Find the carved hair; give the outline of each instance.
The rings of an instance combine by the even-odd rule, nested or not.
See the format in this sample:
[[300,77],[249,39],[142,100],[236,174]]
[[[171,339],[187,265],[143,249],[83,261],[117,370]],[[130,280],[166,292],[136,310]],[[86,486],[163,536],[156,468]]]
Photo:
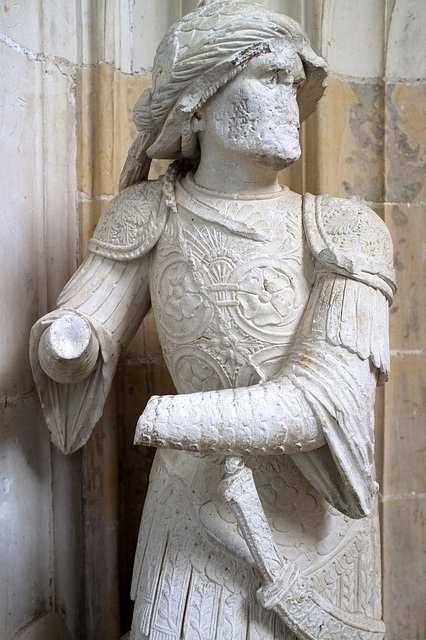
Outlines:
[[185,16],[170,28],[158,47],[153,66],[153,87],[143,92],[134,109],[134,120],[139,134],[131,148],[120,179],[120,189],[147,178],[151,158],[175,158],[192,156],[196,151],[196,145],[190,129],[189,123],[194,113],[203,105],[223,86],[242,71],[251,59],[271,51],[271,40],[281,39],[300,56],[306,73],[306,81],[297,92],[301,122],[312,113],[326,86],[326,65],[323,59],[315,54],[303,29],[292,18],[270,11],[255,2],[238,0],[222,1],[203,5],[193,12]]

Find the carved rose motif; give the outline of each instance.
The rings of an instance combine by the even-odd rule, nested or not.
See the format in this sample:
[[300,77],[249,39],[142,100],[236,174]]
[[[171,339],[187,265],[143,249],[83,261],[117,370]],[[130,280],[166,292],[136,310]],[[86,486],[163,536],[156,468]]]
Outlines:
[[240,304],[245,318],[252,321],[257,327],[276,326],[282,324],[283,320],[293,308],[295,299],[295,292],[289,277],[276,269],[271,267],[251,269],[239,283],[239,291],[235,296]]
[[185,318],[188,319],[193,318],[196,311],[202,303],[202,298],[198,292],[198,288],[187,265],[182,262],[176,265],[169,267],[164,276],[160,293],[160,297],[165,315],[166,314],[179,322]]

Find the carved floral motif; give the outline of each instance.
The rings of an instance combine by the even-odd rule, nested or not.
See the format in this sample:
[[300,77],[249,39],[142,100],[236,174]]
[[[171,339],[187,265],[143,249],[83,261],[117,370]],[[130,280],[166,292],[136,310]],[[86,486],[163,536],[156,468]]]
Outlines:
[[250,270],[240,282],[236,298],[242,308],[242,313],[247,320],[252,320],[255,326],[260,327],[281,325],[294,304],[295,294],[290,278],[285,274],[272,267],[261,268],[257,267]]
[[194,281],[193,277],[188,266],[182,262],[169,267],[163,276],[160,298],[163,305],[164,313],[169,316],[172,322],[180,323],[184,318],[188,320],[194,317],[202,303],[202,299],[198,292],[199,288]]

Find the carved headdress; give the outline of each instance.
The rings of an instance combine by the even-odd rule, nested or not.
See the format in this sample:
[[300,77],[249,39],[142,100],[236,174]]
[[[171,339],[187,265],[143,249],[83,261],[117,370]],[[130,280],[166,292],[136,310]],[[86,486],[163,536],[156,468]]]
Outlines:
[[146,179],[148,174],[151,158],[173,158],[193,156],[197,152],[196,140],[191,131],[190,123],[192,115],[223,86],[243,70],[250,60],[271,50],[271,40],[282,39],[300,56],[306,73],[306,81],[298,91],[298,100],[301,122],[312,113],[326,86],[326,63],[311,50],[307,36],[298,23],[286,16],[273,12],[254,2],[238,0],[212,2],[201,2],[198,9],[182,18],[169,29],[158,47],[153,66],[153,87],[143,92],[134,109],[134,121],[139,133],[129,152],[120,180],[121,189]]

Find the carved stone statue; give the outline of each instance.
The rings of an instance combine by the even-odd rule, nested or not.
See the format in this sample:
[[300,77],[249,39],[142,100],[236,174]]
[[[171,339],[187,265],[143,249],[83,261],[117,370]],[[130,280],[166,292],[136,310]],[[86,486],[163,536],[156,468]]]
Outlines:
[[[121,192],[105,209],[90,245],[90,254],[59,297],[58,307],[33,328],[31,350],[34,374],[53,442],[67,454],[84,445],[100,416],[120,354],[152,305],[164,356],[179,395],[151,398],[137,425],[135,443],[158,447],[141,525],[132,586],[135,610],[130,639],[171,640],[277,639],[380,640],[385,635],[381,615],[380,565],[374,463],[373,407],[376,387],[388,377],[388,307],[395,290],[391,241],[384,223],[364,203],[329,197],[297,194],[277,183],[277,173],[299,157],[299,123],[313,111],[327,84],[325,62],[314,53],[300,25],[253,2],[236,0],[205,4],[173,25],[161,42],[154,62],[153,87],[143,93],[134,110],[138,133],[122,173]],[[176,159],[162,179],[147,181],[151,157]]]

